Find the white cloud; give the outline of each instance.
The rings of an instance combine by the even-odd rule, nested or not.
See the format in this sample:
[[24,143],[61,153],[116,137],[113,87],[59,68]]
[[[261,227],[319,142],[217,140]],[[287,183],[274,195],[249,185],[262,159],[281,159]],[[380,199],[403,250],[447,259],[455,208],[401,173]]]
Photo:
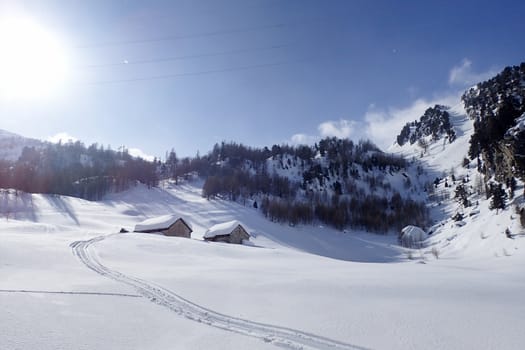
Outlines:
[[[374,103],[369,105],[368,110],[360,121],[342,119],[338,121],[331,120],[320,123],[318,127],[319,137],[303,134],[297,134],[292,137],[292,143],[303,143],[302,140],[313,140],[326,137],[350,138],[356,141],[363,139],[369,139],[382,149],[386,150],[394,143],[396,137],[407,122],[418,120],[424,113],[426,109],[437,104],[449,106],[454,113],[465,114],[460,98],[465,87],[485,80],[497,74],[497,70],[492,69],[486,72],[477,73],[472,71],[472,62],[465,58],[460,65],[454,67],[450,70],[449,79],[450,90],[441,95],[430,98],[418,98],[405,107],[392,107],[380,108]],[[414,95],[419,91],[414,87],[409,87],[408,93]]]
[[389,147],[394,143],[396,137],[407,122],[418,120],[424,113],[426,109],[437,104],[449,106],[454,113],[464,113],[463,107],[460,101],[460,91],[443,96],[439,96],[429,99],[417,99],[407,106],[402,108],[394,107],[389,107],[385,109],[378,108],[375,104],[371,104],[362,121],[349,120],[329,121],[320,123],[318,127],[319,136],[303,134],[296,134],[291,137],[291,144],[311,144],[321,138],[327,137],[350,138],[355,141],[362,139],[369,139],[382,149],[386,150]]
[[290,143],[296,145],[307,145],[315,143],[319,138],[318,136],[314,136],[301,133],[300,133],[292,135],[290,142]]
[[129,154],[134,157],[139,157],[146,160],[151,161],[153,161],[155,157],[147,154],[140,149],[138,148],[129,148],[128,151]]
[[61,132],[47,138],[47,141],[54,143],[58,143],[60,142],[62,143],[75,142],[79,140],[77,138],[72,136],[65,132]]
[[464,58],[460,65],[455,66],[450,70],[449,77],[449,85],[462,86],[462,87],[475,85],[480,82],[484,81],[493,76],[497,74],[497,70],[491,69],[485,72],[481,72],[477,73],[472,71],[472,62],[468,58]]
[[354,129],[356,125],[356,121],[341,119],[338,121],[327,121],[322,123],[317,127],[321,137],[328,137],[347,138],[351,137],[354,132]]
[[348,138],[355,134],[355,127],[358,123],[352,120],[341,119],[338,121],[325,121],[318,125],[318,135],[310,135],[302,133],[293,134],[289,142],[294,145],[307,144],[307,145],[312,144],[323,138],[327,137]]

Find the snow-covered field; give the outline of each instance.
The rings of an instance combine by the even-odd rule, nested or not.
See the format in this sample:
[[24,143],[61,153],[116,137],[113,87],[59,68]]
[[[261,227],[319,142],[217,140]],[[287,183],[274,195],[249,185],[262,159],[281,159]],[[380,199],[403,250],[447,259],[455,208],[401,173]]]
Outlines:
[[[462,232],[452,250],[445,248],[437,261],[427,249],[412,252],[416,259],[409,260],[406,253],[395,244],[395,237],[353,232],[343,233],[324,227],[289,227],[268,222],[254,208],[224,201],[207,201],[201,197],[199,183],[186,184],[158,189],[135,188],[98,203],[57,196],[2,194],[2,211],[9,211],[9,218],[1,217],[0,226],[0,349],[270,349],[275,347],[316,349],[521,349],[525,341],[525,272],[525,255],[521,238],[491,241],[492,246],[504,242],[510,254],[487,254],[478,232]],[[193,225],[193,239],[134,233],[115,234],[122,227],[129,229],[146,218],[171,213],[181,215]],[[206,229],[214,224],[235,219],[240,221],[251,231],[253,247],[204,242],[201,238]]]

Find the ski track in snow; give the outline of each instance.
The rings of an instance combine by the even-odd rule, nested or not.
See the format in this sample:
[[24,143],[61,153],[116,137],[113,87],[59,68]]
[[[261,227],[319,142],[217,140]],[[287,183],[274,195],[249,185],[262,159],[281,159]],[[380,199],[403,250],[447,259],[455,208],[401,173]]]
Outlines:
[[94,253],[94,244],[116,234],[101,235],[85,241],[74,241],[70,246],[75,256],[90,269],[101,275],[135,288],[137,292],[151,301],[172,311],[190,320],[228,331],[256,338],[283,348],[292,349],[335,349],[368,350],[366,348],[341,342],[309,333],[289,328],[255,322],[219,313],[194,303],[165,288],[150,282],[118,272],[103,265]]
[[126,294],[122,293],[100,292],[94,292],[72,291],[52,291],[34,290],[12,289],[0,289],[0,293],[22,293],[45,294],[52,294],[75,295],[83,295],[104,296],[108,296],[131,297],[141,297],[141,295]]

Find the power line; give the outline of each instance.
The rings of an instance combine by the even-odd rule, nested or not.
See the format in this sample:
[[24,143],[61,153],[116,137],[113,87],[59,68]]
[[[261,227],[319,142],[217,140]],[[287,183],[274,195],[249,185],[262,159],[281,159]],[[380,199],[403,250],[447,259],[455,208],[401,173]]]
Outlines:
[[231,34],[262,30],[286,27],[288,25],[283,23],[277,24],[258,26],[225,30],[183,35],[173,35],[149,38],[117,41],[110,41],[90,44],[75,46],[72,48],[81,49],[114,46],[120,46],[140,44],[156,42],[180,40],[184,39],[217,36]]
[[179,56],[163,57],[148,59],[140,60],[125,60],[121,62],[106,63],[100,64],[93,64],[76,66],[75,68],[96,68],[111,67],[127,65],[135,65],[153,63],[166,62],[180,60],[184,60],[198,58],[209,57],[213,57],[231,54],[252,52],[278,49],[288,47],[291,45],[289,44],[285,45],[276,45],[264,47],[241,49],[211,53],[198,54],[190,55]]
[[272,67],[307,61],[311,59],[302,59],[300,60],[286,61],[252,65],[241,66],[221,69],[202,71],[181,73],[167,74],[152,76],[134,78],[124,79],[106,80],[89,82],[79,83],[79,85],[104,85],[119,84],[135,82],[170,79],[179,77],[190,76],[194,76],[229,72],[263,68],[268,67]]

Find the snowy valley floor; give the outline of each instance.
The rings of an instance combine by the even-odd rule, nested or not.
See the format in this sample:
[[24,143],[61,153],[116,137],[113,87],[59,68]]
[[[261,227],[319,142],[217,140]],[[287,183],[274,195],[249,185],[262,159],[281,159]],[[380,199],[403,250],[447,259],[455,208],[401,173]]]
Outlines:
[[[296,228],[270,223],[252,208],[221,201],[207,201],[201,197],[198,186],[186,185],[151,190],[139,187],[99,202],[88,202],[73,198],[39,195],[15,197],[4,194],[2,208],[10,208],[10,218],[0,221],[0,349],[270,349],[274,348],[373,349],[521,349],[525,341],[525,248],[521,237],[505,243],[510,256],[478,253],[481,249],[470,248],[470,254],[464,254],[461,249],[449,249],[437,260],[430,254],[424,254],[426,263],[406,259],[407,254],[395,244],[395,237],[350,232],[345,234],[326,228],[304,226]],[[180,214],[194,224],[193,240],[136,233],[114,234],[122,227],[129,229],[144,218],[170,213]],[[199,240],[208,226],[232,219],[241,220],[254,235],[253,246],[235,246]],[[458,242],[472,245],[500,241],[481,239],[478,232],[458,233]],[[481,242],[460,237],[478,237]]]

